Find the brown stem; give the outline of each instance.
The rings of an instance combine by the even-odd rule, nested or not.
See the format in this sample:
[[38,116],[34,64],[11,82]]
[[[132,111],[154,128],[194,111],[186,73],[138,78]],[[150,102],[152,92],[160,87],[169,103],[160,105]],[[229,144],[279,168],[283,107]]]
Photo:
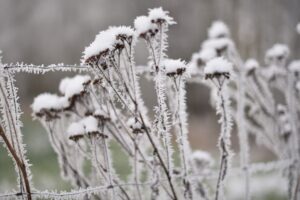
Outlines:
[[31,194],[31,192],[29,180],[26,168],[26,166],[23,161],[17,155],[14,148],[13,148],[8,139],[4,133],[4,131],[1,125],[0,126],[0,135],[2,138],[7,147],[8,151],[10,152],[19,168],[21,171],[22,176],[23,180],[24,180],[27,197],[28,200],[30,200],[32,199]]

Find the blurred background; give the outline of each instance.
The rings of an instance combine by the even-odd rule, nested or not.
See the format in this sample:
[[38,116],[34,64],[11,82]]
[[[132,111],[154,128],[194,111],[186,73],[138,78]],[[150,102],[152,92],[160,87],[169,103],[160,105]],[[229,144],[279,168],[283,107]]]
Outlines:
[[[20,62],[39,64],[64,63],[70,64],[79,63],[82,51],[94,38],[97,33],[111,25],[132,25],[136,16],[147,14],[148,8],[161,6],[170,12],[178,24],[171,27],[169,33],[169,48],[168,55],[172,58],[181,58],[189,62],[192,53],[199,50],[201,42],[207,37],[207,29],[214,20],[221,20],[228,24],[235,42],[243,59],[252,57],[263,63],[264,52],[275,43],[285,43],[291,48],[291,58],[299,58],[300,38],[296,33],[296,25],[300,20],[300,0],[294,0],[189,0],[63,0],[28,0],[24,1],[14,0],[0,0],[0,48],[3,52],[3,63]],[[21,105],[24,112],[23,116],[24,128],[24,140],[28,147],[28,156],[32,164],[33,180],[38,189],[68,189],[71,187],[61,180],[55,154],[51,148],[45,131],[38,122],[31,119],[31,112],[30,105],[37,94],[44,92],[57,92],[59,80],[63,77],[72,74],[62,73],[50,73],[45,76],[41,75],[17,74],[17,81]],[[209,104],[209,91],[204,87],[197,85],[188,85],[188,100],[190,139],[192,148],[210,151],[218,160],[218,153],[216,145],[219,128],[214,110]],[[0,147],[0,192],[16,188],[15,175],[10,158],[6,154],[5,148]],[[256,146],[252,141],[251,162],[269,161],[275,158],[266,148]],[[152,86],[149,82],[142,80],[143,97],[145,98],[147,105],[152,106],[156,103]],[[270,185],[271,190],[276,190],[279,196],[285,199],[280,184],[275,184],[281,178],[272,176],[273,180],[263,177],[257,182],[265,186]],[[145,46],[141,41],[136,48],[137,64],[145,64],[147,57]],[[238,195],[238,180],[232,180],[231,186]],[[236,141],[236,135],[233,135],[233,149],[238,152],[238,145]],[[120,173],[126,173],[126,169],[119,166]],[[237,153],[234,160],[238,161],[238,153]],[[256,190],[262,190],[258,185]]]

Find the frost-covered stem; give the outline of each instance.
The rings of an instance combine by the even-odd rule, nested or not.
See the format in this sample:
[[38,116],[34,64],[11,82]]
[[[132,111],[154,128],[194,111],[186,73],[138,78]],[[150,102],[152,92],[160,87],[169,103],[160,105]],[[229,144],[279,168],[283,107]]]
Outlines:
[[0,126],[0,135],[2,138],[9,152],[10,152],[19,168],[21,172],[23,180],[24,180],[25,187],[26,191],[27,199],[30,200],[32,199],[31,195],[31,191],[29,179],[26,168],[26,166],[23,161],[19,158],[16,152],[10,143],[4,132],[4,131],[1,125]]
[[152,60],[155,66],[155,75],[154,79],[155,83],[155,87],[157,98],[158,106],[158,110],[156,114],[156,119],[158,123],[157,127],[158,135],[162,137],[163,139],[163,143],[165,148],[167,160],[167,167],[170,174],[173,170],[172,155],[172,151],[171,136],[168,129],[168,118],[167,113],[168,111],[166,103],[165,92],[166,82],[166,78],[162,71],[161,66],[159,66],[159,60],[163,57],[162,46],[164,41],[163,38],[162,27],[164,26],[160,26],[161,30],[160,34],[159,49],[159,53],[158,58],[156,58],[155,51],[155,50],[152,43],[148,39],[147,43],[149,47]]
[[[178,198],[176,193],[175,188],[173,184],[172,179],[170,175],[170,173],[168,169],[163,160],[162,156],[160,154],[159,150],[152,137],[149,131],[146,129],[145,131],[148,138],[150,142],[154,149],[154,151],[156,154],[163,169],[163,170],[165,173],[173,195],[173,200],[177,200]],[[139,115],[143,125],[145,126],[145,123],[143,118],[140,112]]]
[[142,197],[139,185],[139,181],[138,170],[139,172],[138,165],[138,155],[136,146],[137,146],[136,142],[137,138],[135,138],[135,143],[134,158],[134,180],[136,184],[137,191],[139,200],[143,199],[142,198]]
[[177,96],[177,101],[178,105],[177,106],[176,117],[178,121],[178,128],[179,132],[178,139],[177,139],[180,151],[182,167],[184,172],[183,176],[184,178],[183,183],[184,181],[185,190],[184,195],[187,196],[188,194],[188,198],[192,199],[192,189],[190,183],[188,179],[189,170],[188,168],[189,164],[187,159],[190,151],[190,148],[187,136],[188,132],[187,127],[187,119],[186,106],[186,102],[185,98],[186,98],[185,84],[185,80],[180,76],[179,78],[178,76],[178,86],[176,78],[174,78],[174,83]]
[[250,200],[251,199],[250,190],[250,183],[249,162],[249,149],[248,136],[246,131],[245,122],[245,75],[243,70],[241,68],[240,74],[240,78],[238,81],[238,91],[237,112],[237,119],[239,120],[237,124],[238,133],[240,150],[240,164],[244,174],[245,183],[244,188],[245,195],[244,199],[246,200]]
[[224,95],[224,90],[226,86],[227,85],[224,85],[225,80],[226,82],[225,77],[223,81],[218,80],[218,97],[219,99],[217,103],[217,113],[219,113],[220,111],[221,116],[220,120],[221,124],[221,131],[218,144],[221,154],[221,161],[219,173],[217,183],[216,189],[215,200],[220,200],[218,199],[223,198],[224,192],[223,183],[227,174],[228,166],[229,168],[230,156],[230,139],[231,117],[228,108],[229,100],[225,93]]
[[103,177],[105,180],[105,182],[107,178],[105,173],[106,171],[105,167],[100,163],[98,159],[97,148],[96,140],[93,137],[91,140],[92,156],[93,156],[91,161],[93,165],[94,162],[94,164],[97,172],[100,176],[104,176]]
[[[70,178],[74,180],[77,187],[88,187],[89,185],[88,181],[79,173],[77,169],[73,167],[73,166],[70,162],[66,154],[66,152],[62,143],[58,138],[58,137],[54,135],[54,131],[50,123],[45,122],[43,124],[48,133],[49,137],[49,139],[54,150],[57,154],[61,160],[58,161],[61,163],[59,163],[63,170],[67,170],[71,170],[73,176]],[[67,168],[65,169],[64,168],[66,167],[64,166],[65,164]]]
[[[102,68],[101,70],[101,66],[97,66],[96,64],[97,69],[100,69],[98,70],[102,73],[101,74],[109,85],[113,90],[113,91],[116,95],[122,104],[127,108],[130,113],[134,115],[134,114],[130,108],[128,106],[126,102],[122,97],[121,95],[117,90],[112,83],[112,81],[106,76],[104,71],[103,70]],[[99,78],[101,78],[97,73],[95,74],[99,76]]]
[[[107,172],[108,170],[108,175],[110,183],[110,185],[113,185],[112,176],[113,176],[112,173],[112,168],[111,163],[112,165],[110,158],[109,151],[106,139],[104,138],[102,139],[104,150],[104,156],[106,164]],[[115,196],[115,192],[113,188],[112,189],[112,198],[113,200]]]
[[[296,79],[292,73],[288,73],[287,76],[288,85],[288,89],[286,90],[285,91],[285,96],[288,108],[290,115],[289,121],[291,124],[292,131],[291,140],[292,143],[291,148],[291,158],[294,162],[291,163],[289,169],[289,173],[292,173],[289,177],[289,195],[291,199],[296,199],[298,192],[299,178],[300,180],[299,169],[299,158],[300,152],[299,143],[300,141],[298,129],[298,120],[299,120],[296,107],[295,104],[295,90],[294,88],[296,83]],[[293,179],[297,179],[294,182]]]
[[[22,142],[21,133],[20,126],[21,128],[21,123],[19,119],[21,112],[19,106],[17,102],[18,98],[17,97],[17,90],[14,84],[14,80],[11,74],[5,72],[0,69],[0,73],[6,74],[2,77],[0,77],[0,85],[2,100],[2,106],[3,112],[4,121],[6,125],[9,129],[9,133],[11,138],[11,141],[6,137],[4,131],[1,126],[4,136],[8,143],[6,144],[8,149],[8,144],[10,144],[10,148],[12,148],[8,151],[12,153],[12,149],[14,153],[15,153],[21,163],[16,163],[17,165],[16,172],[21,175],[20,179],[20,187],[21,193],[25,189],[28,194],[30,191],[30,173],[28,165],[28,161],[26,160],[25,151]],[[1,56],[0,59],[0,67],[3,68],[1,61]],[[23,181],[26,186],[23,189]],[[4,79],[6,75],[7,80]],[[14,149],[16,145],[17,149]],[[15,156],[12,157],[15,159]],[[31,198],[30,194],[29,194],[30,198]],[[14,161],[17,162],[17,160]]]

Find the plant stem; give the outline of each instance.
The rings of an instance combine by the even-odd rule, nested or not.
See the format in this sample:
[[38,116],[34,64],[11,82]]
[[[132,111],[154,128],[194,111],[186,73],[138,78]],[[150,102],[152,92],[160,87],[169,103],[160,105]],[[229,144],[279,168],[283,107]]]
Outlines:
[[32,199],[31,195],[31,191],[28,174],[27,175],[26,167],[23,161],[17,155],[17,154],[7,138],[1,125],[0,126],[0,135],[2,138],[7,147],[7,148],[13,157],[16,162],[16,163],[21,171],[22,177],[24,181],[26,191],[27,199],[30,200]]

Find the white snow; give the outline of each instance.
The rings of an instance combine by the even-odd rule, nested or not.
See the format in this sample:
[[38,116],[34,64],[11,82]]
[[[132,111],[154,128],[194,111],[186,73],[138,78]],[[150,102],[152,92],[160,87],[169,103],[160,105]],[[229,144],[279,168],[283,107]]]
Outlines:
[[93,114],[94,116],[99,117],[107,116],[106,112],[102,109],[100,108],[99,108],[95,110]]
[[45,109],[50,110],[48,109],[60,110],[68,106],[69,104],[67,98],[58,96],[59,95],[47,93],[42,93],[44,94],[41,94],[36,97],[35,98],[32,105],[31,106],[33,110],[34,113],[38,113],[43,109]]
[[233,67],[231,63],[222,57],[216,57],[218,58],[214,58],[207,63],[204,69],[204,73],[205,75],[209,75],[220,74],[227,73],[231,74],[233,71]]
[[70,124],[67,130],[67,134],[69,138],[81,136],[83,136],[85,132],[84,128],[82,123],[78,122],[74,122]]
[[134,130],[138,129],[142,129],[142,124],[133,117],[131,118],[127,121],[127,124],[130,128]]
[[98,132],[98,122],[96,118],[92,116],[87,116],[89,117],[86,117],[81,120],[80,121],[80,122],[83,126],[86,133]]
[[85,87],[84,88],[84,83],[86,83],[91,80],[90,76],[86,75],[77,75],[72,78],[70,78],[68,77],[63,79],[60,83],[59,88],[60,92],[66,96],[68,98],[70,98],[74,96],[75,95],[77,95],[84,91]]
[[114,27],[110,27],[106,30],[102,31],[97,35],[96,36],[94,41],[87,47],[85,49],[83,53],[83,59],[84,63],[89,57],[95,56],[104,51],[108,50],[112,50],[117,42],[118,42],[117,36],[120,35],[125,35],[128,37],[132,36],[132,38],[135,34],[134,30],[130,27],[124,26],[112,26]]
[[294,60],[296,61],[292,61],[289,65],[288,69],[292,72],[300,72],[300,60]]
[[163,20],[168,24],[170,25],[175,24],[176,24],[176,23],[173,18],[169,16],[169,12],[167,11],[165,11],[161,8],[163,7],[161,7],[157,8],[149,9],[148,16],[150,20],[150,21],[157,22],[157,21],[162,19]]
[[111,26],[107,31],[111,33],[113,37],[115,37],[116,40],[117,38],[118,35],[123,35],[127,37],[133,37],[135,35],[135,31],[129,26]]
[[83,53],[83,59],[84,63],[88,58],[98,55],[101,52],[105,51],[108,49],[112,49],[115,39],[109,32],[105,30],[106,31],[101,31],[97,36],[96,34],[95,40],[87,47],[85,49]]
[[207,48],[211,49],[212,48],[216,50],[220,50],[226,48],[235,46],[234,45],[234,44],[231,39],[227,38],[212,38],[214,39],[209,39],[203,42],[202,47],[202,49],[207,49]]
[[247,71],[249,71],[255,69],[259,67],[259,62],[258,64],[257,60],[253,59],[248,59],[245,63],[245,65],[244,65]]
[[221,21],[215,21],[215,23],[214,21],[208,31],[208,37],[211,38],[230,37],[230,33],[229,29],[225,23]]
[[266,60],[273,59],[273,58],[277,58],[281,57],[286,58],[288,57],[290,52],[288,46],[283,44],[275,44],[275,45],[271,47],[271,48],[267,50],[266,55]]
[[186,63],[180,59],[165,59],[164,61],[163,59],[162,66],[166,67],[165,68],[165,70],[166,74],[173,73],[177,73],[177,70],[181,69],[184,70],[186,69]]
[[151,22],[150,18],[147,16],[138,16],[134,21],[134,25],[136,32],[136,33],[139,37],[140,35],[148,32],[149,31],[154,29],[155,25],[152,23]]
[[134,25],[136,32],[136,33],[139,37],[142,34],[144,34],[150,31],[153,31],[154,33],[154,29],[158,27],[157,26],[155,23],[161,20],[165,22],[169,25],[176,24],[172,17],[169,16],[169,12],[167,11],[165,11],[160,7],[158,8],[149,9],[148,16],[138,16],[134,21]]
[[91,133],[98,132],[98,123],[97,119],[92,116],[87,116],[89,117],[86,117],[77,122],[73,122],[72,125],[71,123],[67,130],[67,135],[68,133],[69,138],[78,136],[82,136],[85,134]]

